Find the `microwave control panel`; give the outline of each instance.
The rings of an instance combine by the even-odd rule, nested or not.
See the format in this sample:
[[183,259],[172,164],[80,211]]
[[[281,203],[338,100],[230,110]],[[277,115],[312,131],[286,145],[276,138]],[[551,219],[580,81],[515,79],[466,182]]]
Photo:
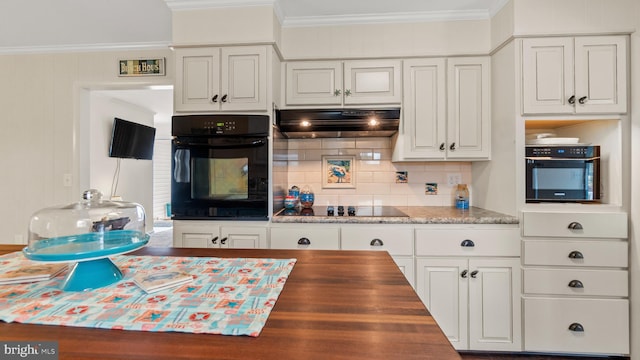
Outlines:
[[526,157],[566,158],[591,158],[600,156],[600,150],[599,146],[590,146],[526,146]]

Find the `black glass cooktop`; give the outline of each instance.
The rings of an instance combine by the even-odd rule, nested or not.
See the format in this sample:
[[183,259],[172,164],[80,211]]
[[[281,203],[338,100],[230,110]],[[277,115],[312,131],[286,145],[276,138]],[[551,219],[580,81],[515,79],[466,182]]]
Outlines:
[[278,216],[337,216],[376,217],[408,217],[408,215],[395,207],[391,206],[315,206],[308,209],[301,208],[291,209],[285,209],[276,215]]

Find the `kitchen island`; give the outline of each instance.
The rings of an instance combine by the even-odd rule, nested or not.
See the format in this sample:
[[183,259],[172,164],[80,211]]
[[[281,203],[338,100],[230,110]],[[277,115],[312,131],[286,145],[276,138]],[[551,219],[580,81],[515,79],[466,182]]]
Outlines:
[[[145,247],[132,255],[283,258],[296,258],[297,262],[259,337],[111,330],[76,327],[32,325],[13,323],[0,323],[0,340],[5,341],[58,341],[60,359],[313,359],[436,359],[443,360],[460,358],[387,252],[369,251],[345,251],[159,248]],[[21,250],[21,245],[0,245],[0,254]]]

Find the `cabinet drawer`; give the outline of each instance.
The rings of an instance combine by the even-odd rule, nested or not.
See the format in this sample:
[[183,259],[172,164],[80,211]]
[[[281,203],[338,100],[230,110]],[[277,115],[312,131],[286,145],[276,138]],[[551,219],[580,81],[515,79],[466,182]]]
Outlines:
[[525,240],[523,253],[524,265],[578,266],[577,267],[597,266],[626,268],[628,265],[628,243],[625,241],[582,241],[560,240]]
[[624,270],[595,270],[573,269],[524,269],[524,293],[531,294],[594,296],[607,296],[628,297],[628,272]]
[[340,250],[339,235],[339,228],[295,228],[271,228],[271,248],[276,249],[308,249],[331,250]]
[[[591,238],[627,238],[627,213],[588,213],[544,212],[523,212],[523,235],[526,237],[562,237]],[[579,224],[579,228],[571,229],[571,224]]]
[[[416,256],[520,256],[520,239],[517,227],[506,229],[417,229],[415,234],[416,238]],[[467,245],[474,245],[472,246],[464,246],[463,242]],[[469,239],[471,243],[467,242]]]
[[393,227],[377,228],[370,228],[364,229],[360,227],[343,227],[341,235],[341,248],[344,250],[378,250],[387,251],[392,255],[405,255],[409,256],[413,255],[413,237],[411,228],[397,228]]
[[[525,351],[565,352],[582,353],[629,354],[629,301],[620,299],[556,299],[550,298],[530,299],[524,298],[524,321]],[[572,331],[568,328],[574,323],[581,325],[584,331]]]

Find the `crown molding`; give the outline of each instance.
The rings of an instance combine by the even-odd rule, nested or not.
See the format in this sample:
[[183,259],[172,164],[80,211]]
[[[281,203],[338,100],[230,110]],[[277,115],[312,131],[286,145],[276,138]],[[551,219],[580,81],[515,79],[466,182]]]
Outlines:
[[496,4],[491,8],[489,10],[489,16],[492,17],[496,15],[504,6],[512,0],[498,0]]
[[58,45],[36,46],[6,47],[0,47],[0,55],[23,54],[30,54],[83,52],[116,51],[133,51],[156,50],[166,50],[170,49],[170,42],[145,42],[143,43],[119,43],[97,44],[64,44]]
[[258,6],[273,5],[277,3],[277,0],[164,0],[170,10],[191,10],[213,8],[236,7]]
[[411,12],[384,14],[364,14],[329,16],[297,17],[286,17],[282,23],[282,27],[298,27],[319,26],[342,25],[372,24],[387,23],[431,22],[448,21],[477,20],[484,20],[489,19],[489,10],[471,10],[469,11],[445,11]]

